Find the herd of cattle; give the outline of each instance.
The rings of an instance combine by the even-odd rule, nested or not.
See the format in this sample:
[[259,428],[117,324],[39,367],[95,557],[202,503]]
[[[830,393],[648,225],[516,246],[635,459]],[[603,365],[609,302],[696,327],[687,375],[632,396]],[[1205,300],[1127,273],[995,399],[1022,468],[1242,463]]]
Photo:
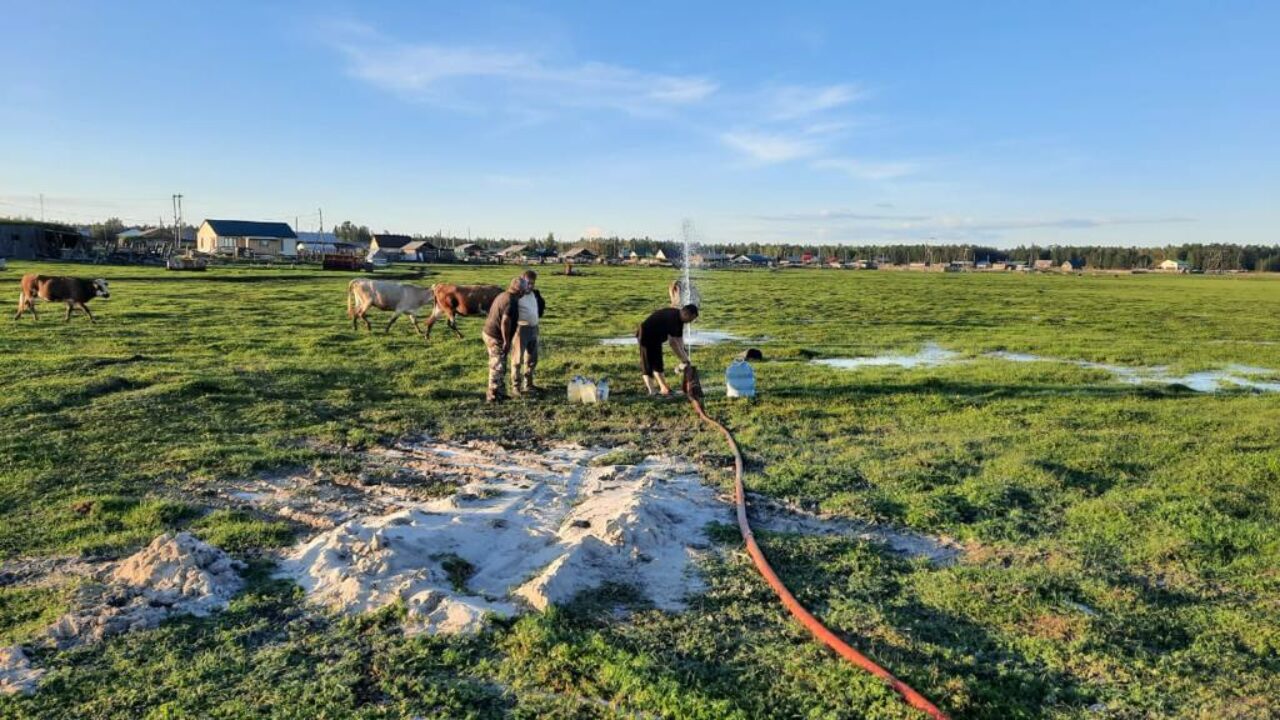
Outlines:
[[[417,330],[429,339],[432,326],[443,314],[450,329],[461,339],[455,317],[487,314],[489,307],[503,289],[495,285],[461,285],[442,283],[426,287],[381,280],[355,279],[348,284],[348,313],[354,330],[362,319],[368,330],[372,329],[366,313],[372,308],[393,312],[383,332],[387,332],[401,315],[408,315]],[[14,319],[18,321],[27,311],[38,321],[37,300],[66,303],[67,308],[64,322],[70,320],[73,310],[78,307],[94,322],[86,303],[95,297],[110,298],[108,281],[104,279],[88,279],[60,276],[48,276],[30,273],[21,277],[18,309]],[[418,323],[418,318],[429,306],[431,310],[424,333]]]
[[[355,279],[348,284],[348,314],[354,330],[358,328],[357,322],[363,320],[368,330],[372,330],[367,315],[370,308],[393,312],[383,332],[388,332],[400,315],[408,315],[416,330],[429,340],[432,327],[442,314],[446,317],[448,326],[458,337],[462,337],[456,322],[456,316],[486,315],[492,303],[504,289],[495,285],[462,285],[439,283],[426,288],[419,286],[379,280]],[[425,333],[418,325],[417,316],[429,307],[431,311],[427,319]]]
[[[358,321],[363,321],[367,330],[373,330],[366,313],[372,308],[393,313],[383,332],[388,332],[400,315],[408,315],[414,327],[425,339],[429,339],[432,327],[443,314],[447,319],[447,324],[458,338],[462,337],[456,322],[457,316],[487,315],[490,305],[504,289],[495,285],[463,285],[440,283],[427,287],[381,280],[355,279],[348,284],[347,312],[354,329],[358,329]],[[67,303],[64,322],[70,320],[74,308],[79,307],[94,322],[86,303],[96,297],[109,298],[108,280],[28,274],[21,277],[21,287],[16,321],[28,310],[37,321],[36,300]],[[668,288],[672,306],[680,306],[683,287],[679,280]],[[424,332],[418,324],[418,317],[427,307],[431,308]]]

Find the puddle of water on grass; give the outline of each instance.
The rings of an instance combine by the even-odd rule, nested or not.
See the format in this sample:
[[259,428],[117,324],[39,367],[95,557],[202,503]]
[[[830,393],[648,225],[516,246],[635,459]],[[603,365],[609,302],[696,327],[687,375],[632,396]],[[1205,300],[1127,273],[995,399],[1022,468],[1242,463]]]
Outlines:
[[1046,362],[1068,364],[1087,369],[1097,370],[1109,373],[1118,381],[1135,385],[1147,383],[1177,384],[1202,393],[1213,393],[1235,386],[1266,392],[1280,392],[1280,382],[1260,380],[1255,376],[1273,375],[1277,372],[1269,369],[1236,364],[1231,364],[1222,369],[1195,372],[1184,375],[1171,374],[1166,366],[1136,367],[1075,360],[1068,360],[1041,356],[1025,353],[999,352],[988,352],[986,356],[1013,362]]
[[[1154,383],[1184,386],[1199,393],[1213,393],[1233,388],[1244,388],[1264,392],[1280,392],[1280,382],[1259,377],[1276,376],[1280,371],[1232,363],[1221,369],[1195,372],[1182,375],[1172,374],[1166,366],[1141,367],[1047,357],[1028,353],[996,351],[985,353],[985,357],[1020,363],[1033,363],[1037,362],[1067,364],[1108,373],[1117,381],[1135,385]],[[905,368],[934,367],[963,361],[959,353],[945,349],[934,343],[928,343],[914,355],[891,354],[852,358],[827,358],[812,360],[810,363],[842,369],[857,369],[865,367],[896,367]]]
[[888,366],[905,368],[930,367],[942,365],[953,361],[959,357],[958,353],[947,350],[934,343],[927,343],[920,351],[913,355],[886,355],[851,358],[826,358],[813,360],[812,363],[842,369],[855,369],[865,367],[883,367]]
[[[734,342],[746,342],[750,339],[724,331],[716,330],[693,330],[686,338],[686,343],[691,346],[703,346]],[[620,346],[635,345],[637,341],[634,336],[625,336],[605,339],[600,341],[600,345],[613,346]],[[763,339],[755,339],[750,342],[763,342]]]

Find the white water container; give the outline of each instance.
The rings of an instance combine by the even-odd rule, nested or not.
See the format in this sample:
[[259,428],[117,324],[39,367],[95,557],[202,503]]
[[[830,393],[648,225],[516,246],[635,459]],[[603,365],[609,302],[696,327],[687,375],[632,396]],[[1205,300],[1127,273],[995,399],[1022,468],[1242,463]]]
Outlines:
[[607,378],[601,378],[596,386],[596,398],[597,402],[606,402],[608,399],[610,390]]
[[567,386],[567,398],[570,403],[574,403],[580,401],[584,380],[581,375],[575,375],[569,382]]
[[731,398],[740,397],[751,398],[755,396],[755,379],[754,372],[750,364],[742,360],[735,360],[728,367],[725,374],[726,382],[726,395]]

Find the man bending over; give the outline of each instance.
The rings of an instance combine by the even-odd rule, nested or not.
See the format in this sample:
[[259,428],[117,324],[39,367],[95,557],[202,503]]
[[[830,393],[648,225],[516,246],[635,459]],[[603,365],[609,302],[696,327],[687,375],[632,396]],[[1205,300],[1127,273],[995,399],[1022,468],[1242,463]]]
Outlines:
[[663,308],[653,312],[641,324],[636,333],[640,351],[642,373],[647,392],[652,396],[656,390],[663,396],[669,396],[672,392],[664,377],[663,344],[669,343],[673,352],[682,363],[689,363],[689,357],[683,339],[684,325],[695,321],[700,313],[696,305],[690,304],[679,308]]

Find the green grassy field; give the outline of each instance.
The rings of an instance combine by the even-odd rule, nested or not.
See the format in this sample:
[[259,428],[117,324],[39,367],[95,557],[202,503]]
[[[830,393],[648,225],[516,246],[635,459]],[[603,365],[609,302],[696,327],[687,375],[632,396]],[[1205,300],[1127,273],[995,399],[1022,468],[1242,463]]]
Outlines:
[[[1235,390],[1207,396],[1176,386],[1120,385],[1103,372],[1064,364],[1006,362],[981,356],[994,349],[1190,372],[1239,363],[1280,370],[1280,279],[1254,277],[1066,276],[764,271],[703,273],[703,326],[766,339],[757,373],[761,397],[750,405],[712,397],[708,409],[734,429],[748,456],[750,488],[804,507],[960,539],[968,548],[961,562],[944,569],[901,559],[873,544],[834,538],[764,535],[761,543],[788,584],[820,618],[958,718],[1121,717],[1256,718],[1280,713],[1280,395]],[[193,275],[138,268],[13,264],[0,275],[0,298],[16,301],[18,277],[27,270],[107,277],[114,297],[92,303],[96,326],[46,305],[41,322],[0,320],[0,555],[120,557],[166,529],[185,528],[252,561],[253,581],[224,614],[178,621],[80,650],[36,655],[51,672],[33,697],[0,698],[0,717],[324,717],[497,717],[912,718],[890,692],[815,645],[785,614],[742,553],[734,527],[715,530],[726,556],[704,568],[710,590],[679,615],[648,610],[627,587],[606,588],[564,608],[500,623],[476,638],[403,638],[393,612],[359,618],[324,618],[307,611],[296,588],[271,578],[261,550],[293,542],[288,525],[242,512],[210,511],[201,498],[221,480],[293,466],[348,467],[354,451],[416,432],[446,439],[489,438],[520,447],[565,440],[684,454],[722,488],[731,484],[723,441],[697,424],[686,404],[644,399],[632,348],[601,347],[598,339],[628,334],[646,312],[664,303],[671,270],[593,268],[583,277],[544,276],[539,285],[548,301],[540,384],[556,389],[575,373],[611,377],[616,400],[600,407],[569,406],[557,398],[486,407],[479,321],[462,320],[463,342],[438,329],[429,347],[402,322],[388,336],[352,332],[344,314],[347,274],[300,270],[220,269]],[[68,602],[65,588],[0,587],[0,642],[20,641]],[[915,351],[930,341],[964,354],[968,360],[935,368],[843,371],[809,364],[809,359]],[[512,269],[440,266],[431,280],[504,282]],[[695,350],[708,387],[740,345]]]

